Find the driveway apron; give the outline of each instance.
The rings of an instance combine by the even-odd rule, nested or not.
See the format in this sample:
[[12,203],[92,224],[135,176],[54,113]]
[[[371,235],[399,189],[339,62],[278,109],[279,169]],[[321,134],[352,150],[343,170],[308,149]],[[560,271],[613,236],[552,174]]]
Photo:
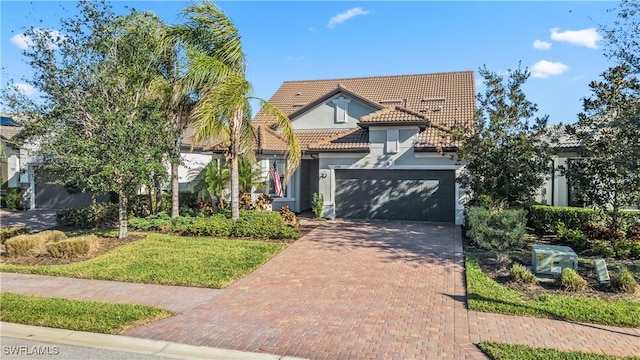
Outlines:
[[209,302],[203,303],[176,316],[126,331],[123,335],[133,336],[206,346],[316,359],[467,358],[487,358],[470,343],[463,279],[463,256],[459,226],[406,222],[377,222],[333,221],[325,224],[295,243],[261,267],[225,290]]

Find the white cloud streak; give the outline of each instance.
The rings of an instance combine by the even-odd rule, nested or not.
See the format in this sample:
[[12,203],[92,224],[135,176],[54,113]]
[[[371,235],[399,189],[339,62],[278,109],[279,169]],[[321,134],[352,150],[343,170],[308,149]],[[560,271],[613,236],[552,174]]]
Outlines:
[[542,50],[547,50],[551,48],[552,44],[552,43],[545,41],[540,40],[536,40],[533,42],[533,46],[535,49]]
[[566,42],[570,44],[578,46],[582,46],[593,49],[597,49],[598,47],[597,42],[602,39],[602,37],[595,28],[591,28],[580,30],[573,30],[559,31],[559,28],[553,28],[550,30],[551,34],[551,39],[557,41],[562,42]]
[[569,66],[564,64],[560,62],[552,62],[545,60],[541,60],[532,65],[530,69],[531,75],[536,78],[547,78],[550,76],[556,76],[561,74],[569,70]]
[[28,96],[30,96],[36,93],[36,89],[32,86],[28,84],[22,83],[16,83],[15,86],[19,91]]
[[[35,37],[37,38],[41,37],[45,39],[50,43],[47,44],[50,49],[56,49],[61,42],[65,39],[63,35],[57,30],[47,30],[37,28],[39,29],[34,29],[34,33],[38,36]],[[24,34],[18,34],[11,37],[10,41],[17,47],[24,50],[34,45],[34,40],[30,37]]]
[[12,44],[13,44],[20,49],[25,50],[30,46],[32,45],[32,43],[31,39],[23,34],[18,34],[13,36],[10,40]]
[[361,15],[365,15],[371,12],[368,10],[364,10],[360,7],[356,7],[334,16],[329,20],[327,27],[331,29],[335,28],[339,24],[341,24],[354,17]]

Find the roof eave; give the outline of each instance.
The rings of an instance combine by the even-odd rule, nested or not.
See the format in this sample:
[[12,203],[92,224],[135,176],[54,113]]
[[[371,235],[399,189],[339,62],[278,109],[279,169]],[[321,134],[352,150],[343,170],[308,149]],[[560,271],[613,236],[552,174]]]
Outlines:
[[417,126],[421,129],[425,129],[431,123],[427,120],[423,121],[396,121],[374,122],[359,122],[358,125],[362,128],[368,128],[372,126]]

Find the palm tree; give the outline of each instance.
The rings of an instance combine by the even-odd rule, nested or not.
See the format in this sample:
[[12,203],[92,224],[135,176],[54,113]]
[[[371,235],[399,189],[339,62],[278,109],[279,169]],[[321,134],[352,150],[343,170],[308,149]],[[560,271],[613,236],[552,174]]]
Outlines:
[[194,191],[198,192],[202,191],[209,196],[213,204],[215,205],[214,198],[218,201],[217,205],[219,209],[224,209],[224,191],[229,182],[229,168],[226,164],[218,165],[218,161],[214,160],[202,168],[193,169],[189,171],[189,175],[194,184]]
[[187,21],[185,25],[176,26],[173,30],[174,36],[187,45],[187,55],[189,66],[186,76],[191,86],[197,93],[198,99],[191,117],[191,124],[194,130],[192,143],[213,140],[221,140],[228,144],[226,155],[231,169],[231,206],[233,219],[239,219],[239,191],[238,158],[243,155],[250,156],[251,146],[255,138],[251,122],[251,110],[249,102],[252,98],[258,100],[265,112],[273,117],[289,144],[288,160],[289,164],[285,178],[286,183],[300,163],[301,154],[299,145],[288,118],[282,111],[262,99],[252,97],[252,88],[246,77],[246,59],[237,29],[221,10],[211,0],[205,0],[201,3],[188,6],[184,11]]
[[252,188],[261,189],[265,187],[262,171],[254,166],[255,161],[247,160],[240,158],[238,168],[239,192],[240,194],[249,193],[251,192]]

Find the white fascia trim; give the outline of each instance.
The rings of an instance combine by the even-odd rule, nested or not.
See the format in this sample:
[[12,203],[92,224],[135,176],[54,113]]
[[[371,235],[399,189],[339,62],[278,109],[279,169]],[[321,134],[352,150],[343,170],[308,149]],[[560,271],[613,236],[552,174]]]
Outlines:
[[443,153],[433,152],[415,152],[414,154],[416,158],[421,158],[440,157],[447,157],[456,156],[456,152],[447,152]]

